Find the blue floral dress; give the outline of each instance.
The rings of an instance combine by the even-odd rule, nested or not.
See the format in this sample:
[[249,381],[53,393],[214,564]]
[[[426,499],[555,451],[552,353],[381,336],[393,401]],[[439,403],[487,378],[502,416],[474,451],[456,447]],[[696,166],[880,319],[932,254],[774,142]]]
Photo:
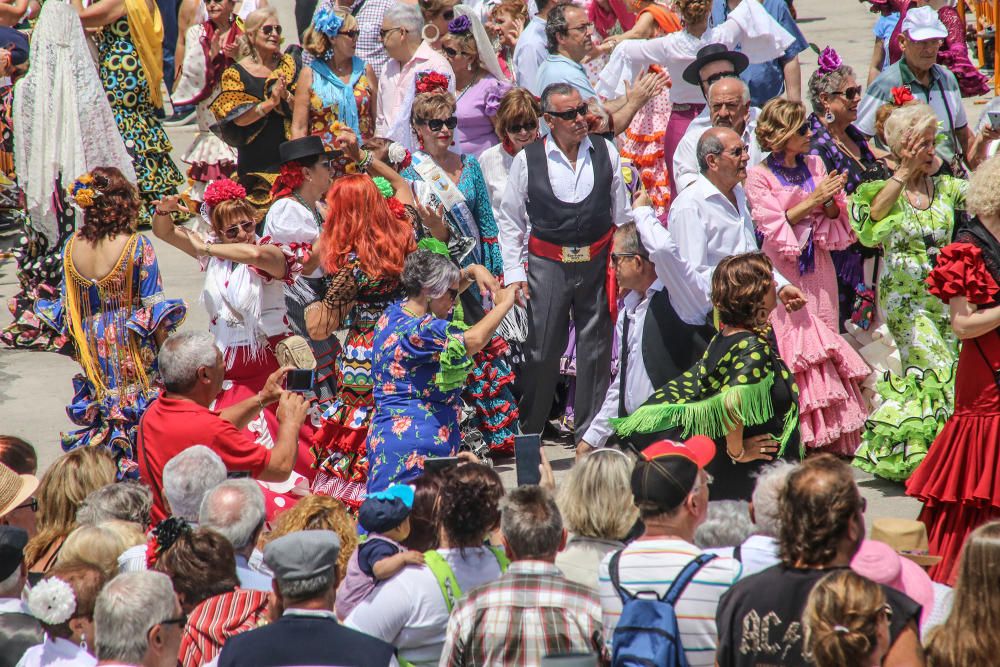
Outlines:
[[366,445],[369,463],[368,494],[378,492],[395,483],[405,483],[423,474],[424,459],[456,455],[460,444],[459,420],[465,377],[473,365],[465,350],[463,326],[428,315],[418,318],[407,313],[399,302],[388,307],[376,324],[373,351],[372,378],[374,386],[374,408]]
[[37,301],[36,312],[40,319],[58,332],[69,336],[74,344],[74,356],[85,371],[73,379],[75,394],[67,410],[70,420],[83,428],[62,435],[62,448],[67,451],[83,446],[100,446],[109,450],[117,462],[119,478],[138,478],[134,447],[139,419],[159,391],[156,359],[158,348],[154,334],[162,326],[168,334],[180,326],[186,315],[186,306],[181,299],[166,299],[153,245],[144,235],[132,234],[114,269],[100,280],[92,280],[77,273],[72,257],[75,235],[67,242],[63,255],[63,278],[58,299]]

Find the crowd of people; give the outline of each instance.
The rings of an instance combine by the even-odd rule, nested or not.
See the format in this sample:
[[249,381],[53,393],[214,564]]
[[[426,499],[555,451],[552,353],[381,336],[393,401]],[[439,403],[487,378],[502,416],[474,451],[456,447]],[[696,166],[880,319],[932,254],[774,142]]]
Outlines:
[[[990,665],[996,538],[1000,513],[995,451],[1000,432],[1000,156],[1000,106],[992,101],[972,124],[961,100],[987,92],[988,80],[969,59],[965,25],[949,0],[873,0],[875,48],[865,84],[832,46],[809,48],[790,0],[356,0],[296,0],[292,27],[264,0],[17,0],[0,8],[0,222],[22,230],[14,255],[20,286],[0,341],[11,347],[69,354],[79,365],[60,456],[39,476],[37,451],[22,437],[0,436],[0,665],[270,665]],[[918,518],[875,519],[868,533],[854,467],[900,484],[924,506]],[[540,446],[534,436],[561,439],[576,456],[558,483],[541,448],[538,483],[506,489],[492,463]],[[187,255],[205,276],[199,303],[185,303],[156,259],[164,243]],[[177,165],[166,129],[186,125],[197,130]],[[208,330],[184,323],[191,308],[205,310]]]

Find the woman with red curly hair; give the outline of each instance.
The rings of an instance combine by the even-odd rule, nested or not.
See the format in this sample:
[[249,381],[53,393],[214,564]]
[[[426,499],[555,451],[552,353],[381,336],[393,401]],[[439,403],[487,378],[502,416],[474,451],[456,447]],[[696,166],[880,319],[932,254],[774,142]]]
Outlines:
[[149,239],[135,231],[141,203],[139,193],[117,168],[98,168],[79,177],[68,190],[69,197],[82,212],[82,226],[68,239],[63,252],[63,278],[58,300],[39,300],[35,310],[42,321],[72,339],[75,357],[84,371],[73,379],[75,394],[67,412],[72,422],[84,428],[62,435],[62,447],[67,451],[86,445],[108,449],[117,462],[119,479],[139,477],[133,449],[139,419],[159,390],[155,359],[161,342],[182,322],[187,312],[183,300],[165,299],[155,251]]
[[[277,344],[292,335],[287,320],[285,286],[294,286],[301,273],[310,273],[318,266],[319,253],[311,254],[311,245],[298,243],[278,244],[266,236],[259,238],[256,233],[257,213],[242,186],[228,179],[219,179],[206,188],[202,212],[212,230],[207,237],[173,223],[170,214],[184,210],[177,196],[169,196],[156,203],[153,230],[156,236],[199,261],[206,276],[202,299],[210,317],[210,329],[225,360],[225,382],[213,408],[220,410],[257,396],[271,377],[280,370],[275,351]],[[276,403],[265,405],[261,402],[260,411],[253,415],[243,429],[262,446],[271,447],[278,434]],[[308,425],[300,435],[299,453],[294,471],[288,481],[274,486],[262,482],[268,502],[268,517],[275,511],[275,488],[284,489],[304,476],[312,477],[308,440],[312,434]]]

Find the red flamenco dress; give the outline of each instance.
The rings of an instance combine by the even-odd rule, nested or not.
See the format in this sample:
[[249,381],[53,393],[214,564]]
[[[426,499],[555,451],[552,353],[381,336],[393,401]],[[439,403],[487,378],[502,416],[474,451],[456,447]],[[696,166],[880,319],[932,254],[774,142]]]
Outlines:
[[[994,329],[976,338],[963,341],[957,368],[954,412],[934,441],[927,455],[906,483],[906,493],[925,502],[919,518],[928,527],[930,552],[944,559],[929,571],[935,581],[954,585],[961,549],[969,533],[981,524],[1000,517],[1000,366],[1000,330]],[[930,293],[946,302],[961,295],[982,309],[1000,306],[1000,243],[976,220],[961,231],[954,242],[942,249],[935,268],[927,278]]]

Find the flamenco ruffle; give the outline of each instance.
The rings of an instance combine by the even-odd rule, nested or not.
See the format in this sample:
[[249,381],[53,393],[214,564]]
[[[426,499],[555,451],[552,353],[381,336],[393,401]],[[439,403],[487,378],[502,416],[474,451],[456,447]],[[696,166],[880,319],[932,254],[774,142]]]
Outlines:
[[519,432],[517,425],[519,414],[517,404],[509,386],[514,381],[515,376],[506,359],[487,350],[483,350],[475,356],[476,365],[469,377],[465,395],[475,408],[473,427],[481,432],[491,452],[509,453],[513,451],[514,436]]
[[963,296],[971,303],[979,305],[989,303],[1000,289],[993,277],[986,268],[981,249],[970,243],[953,243],[943,247],[937,258],[936,266],[929,274],[926,280],[929,293],[947,303],[952,297]]
[[887,372],[885,378],[877,384],[877,389],[884,401],[869,418],[862,443],[855,454],[853,465],[872,474],[894,481],[905,481],[923,460],[928,450],[952,411],[953,399],[954,367],[942,373],[910,367],[904,371],[904,377],[899,377]]
[[180,159],[190,166],[187,174],[189,179],[206,183],[225,177],[230,177],[236,170],[237,155],[235,149],[227,145],[215,135],[209,132],[200,132],[188,150]]
[[318,470],[311,489],[313,493],[330,496],[342,501],[352,511],[357,510],[365,496],[368,476],[368,463],[366,451],[366,443],[371,417],[371,408],[364,406],[349,406],[338,398],[324,416],[324,423],[311,440],[311,452],[315,458],[315,466]]

